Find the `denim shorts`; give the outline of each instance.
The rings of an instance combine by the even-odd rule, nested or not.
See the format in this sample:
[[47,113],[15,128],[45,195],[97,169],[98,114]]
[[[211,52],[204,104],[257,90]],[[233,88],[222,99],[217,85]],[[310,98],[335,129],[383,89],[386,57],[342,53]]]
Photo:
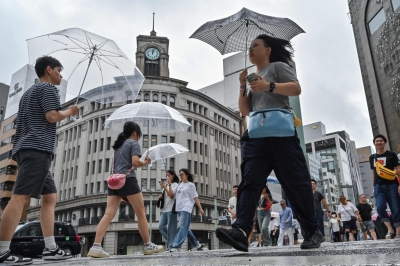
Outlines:
[[375,229],[374,223],[371,219],[370,221],[362,221],[362,222],[364,225],[365,226],[361,228],[363,229],[362,232],[364,232]]
[[18,172],[13,193],[13,194],[18,195],[28,195],[34,198],[40,199],[42,195],[57,193],[57,191],[54,180],[49,170],[50,168],[53,155],[49,153],[42,151],[31,149],[17,151],[15,155],[18,167]]

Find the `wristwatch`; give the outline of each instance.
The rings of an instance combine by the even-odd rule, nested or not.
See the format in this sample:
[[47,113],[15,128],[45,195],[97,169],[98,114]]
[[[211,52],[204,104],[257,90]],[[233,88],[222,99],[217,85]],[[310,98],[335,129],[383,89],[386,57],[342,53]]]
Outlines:
[[270,82],[270,87],[269,92],[273,92],[275,88],[275,83],[274,82]]

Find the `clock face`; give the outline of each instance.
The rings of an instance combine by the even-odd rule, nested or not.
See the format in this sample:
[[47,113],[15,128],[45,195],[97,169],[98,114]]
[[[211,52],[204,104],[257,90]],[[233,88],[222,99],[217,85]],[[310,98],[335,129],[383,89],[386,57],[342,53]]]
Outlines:
[[159,50],[158,50],[155,48],[148,48],[145,53],[146,57],[151,60],[157,60],[159,58],[160,54]]

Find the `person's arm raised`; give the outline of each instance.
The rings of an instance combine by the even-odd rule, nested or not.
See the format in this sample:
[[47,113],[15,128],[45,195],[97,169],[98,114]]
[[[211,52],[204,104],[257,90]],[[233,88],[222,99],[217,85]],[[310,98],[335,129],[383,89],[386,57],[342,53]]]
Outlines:
[[78,106],[74,105],[72,106],[70,106],[67,110],[63,111],[56,110],[52,110],[45,113],[46,118],[48,122],[53,123],[61,121],[66,118],[70,116],[76,116],[74,115],[78,114],[79,110]]

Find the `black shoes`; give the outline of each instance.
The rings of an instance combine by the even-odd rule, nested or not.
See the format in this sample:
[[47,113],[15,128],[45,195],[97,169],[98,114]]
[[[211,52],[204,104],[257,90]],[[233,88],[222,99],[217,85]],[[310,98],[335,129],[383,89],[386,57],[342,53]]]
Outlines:
[[301,249],[308,249],[319,248],[321,243],[325,241],[325,240],[324,236],[319,232],[321,231],[316,231],[312,233],[309,233],[307,232],[303,234],[304,240],[302,244],[300,245]]
[[9,249],[6,253],[0,256],[0,264],[3,265],[29,265],[33,263],[33,260],[30,258],[23,258],[22,256],[16,255],[12,255],[10,250]]
[[71,258],[72,256],[68,251],[68,253],[63,250],[61,250],[57,245],[56,249],[51,250],[45,247],[42,253],[42,259],[45,260],[63,260]]
[[240,251],[248,252],[248,241],[246,233],[242,230],[238,228],[233,228],[229,230],[222,228],[218,228],[216,231],[216,235],[218,239],[227,244]]

